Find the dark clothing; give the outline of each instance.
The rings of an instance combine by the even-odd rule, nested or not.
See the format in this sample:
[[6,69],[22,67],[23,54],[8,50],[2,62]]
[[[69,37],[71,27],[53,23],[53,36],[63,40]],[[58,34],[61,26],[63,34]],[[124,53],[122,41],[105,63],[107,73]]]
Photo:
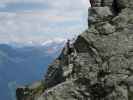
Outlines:
[[69,50],[70,46],[70,41],[68,41],[66,45],[67,46],[67,50]]
[[58,58],[58,60],[62,60],[64,57],[65,56],[64,53],[65,48],[63,48],[61,53]]
[[66,45],[67,47],[67,54],[70,55],[71,53],[70,41],[69,39]]
[[68,55],[69,55],[73,52],[73,48],[69,48],[68,51]]

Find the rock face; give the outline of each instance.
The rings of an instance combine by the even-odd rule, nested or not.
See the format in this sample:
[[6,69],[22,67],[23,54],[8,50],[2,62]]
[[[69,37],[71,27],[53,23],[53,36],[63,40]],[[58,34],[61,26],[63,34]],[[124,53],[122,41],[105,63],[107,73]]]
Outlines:
[[17,100],[34,100],[38,98],[38,96],[39,98],[42,93],[43,93],[44,89],[44,82],[42,81],[36,81],[38,82],[34,82],[34,83],[30,85],[24,86],[17,88],[16,92],[16,96]]
[[[95,0],[91,0],[92,6],[89,10],[88,25],[88,29],[80,35],[77,38],[73,44],[73,48],[69,54],[65,52],[66,48],[63,49],[61,55],[49,66],[48,71],[45,78],[45,85],[46,89],[38,98],[28,99],[31,100],[133,100],[133,0]],[[17,100],[23,100],[22,98]],[[67,47],[67,51],[69,50]]]

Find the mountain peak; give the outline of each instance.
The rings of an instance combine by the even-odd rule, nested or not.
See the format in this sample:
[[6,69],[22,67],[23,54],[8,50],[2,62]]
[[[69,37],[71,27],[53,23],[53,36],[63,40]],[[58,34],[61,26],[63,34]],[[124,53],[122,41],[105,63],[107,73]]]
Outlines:
[[[37,93],[32,95],[24,95],[25,91],[28,91],[29,94],[33,90],[22,90],[17,91],[18,100],[34,100],[32,99],[39,100],[133,100],[133,37],[133,0],[90,0],[91,6],[93,7],[89,8],[88,25],[88,29],[79,35],[77,39],[72,43],[68,40],[59,57],[54,60],[52,64],[49,65],[46,76],[45,75],[44,84],[40,86],[43,87],[43,91]],[[37,86],[35,90],[39,90]],[[29,89],[27,86],[25,89]]]

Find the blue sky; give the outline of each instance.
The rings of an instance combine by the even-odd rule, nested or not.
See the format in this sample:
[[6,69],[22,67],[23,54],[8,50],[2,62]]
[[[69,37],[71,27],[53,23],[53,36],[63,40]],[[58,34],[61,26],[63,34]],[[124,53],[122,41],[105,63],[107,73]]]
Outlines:
[[50,39],[56,39],[54,38],[61,39],[65,39],[70,37],[76,34],[78,34],[87,28],[87,13],[89,5],[89,1],[87,0],[0,0],[0,42],[17,42],[24,43],[31,42],[31,41],[36,43],[36,42],[40,43]]

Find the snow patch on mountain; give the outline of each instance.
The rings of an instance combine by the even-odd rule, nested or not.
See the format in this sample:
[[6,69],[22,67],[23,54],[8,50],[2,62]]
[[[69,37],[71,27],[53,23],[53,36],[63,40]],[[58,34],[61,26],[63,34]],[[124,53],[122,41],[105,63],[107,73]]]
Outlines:
[[38,47],[43,46],[47,46],[45,47],[51,46],[57,44],[55,45],[61,44],[65,44],[67,40],[68,39],[62,38],[53,38],[55,39],[50,39],[39,42],[32,41],[24,42],[20,42],[16,41],[12,42],[0,43],[1,44],[6,44],[16,48],[30,47],[37,47],[40,46]]
[[66,41],[66,39],[62,38],[55,38],[57,39],[48,40],[42,43],[42,46],[50,45],[54,43],[55,44],[65,43]]

